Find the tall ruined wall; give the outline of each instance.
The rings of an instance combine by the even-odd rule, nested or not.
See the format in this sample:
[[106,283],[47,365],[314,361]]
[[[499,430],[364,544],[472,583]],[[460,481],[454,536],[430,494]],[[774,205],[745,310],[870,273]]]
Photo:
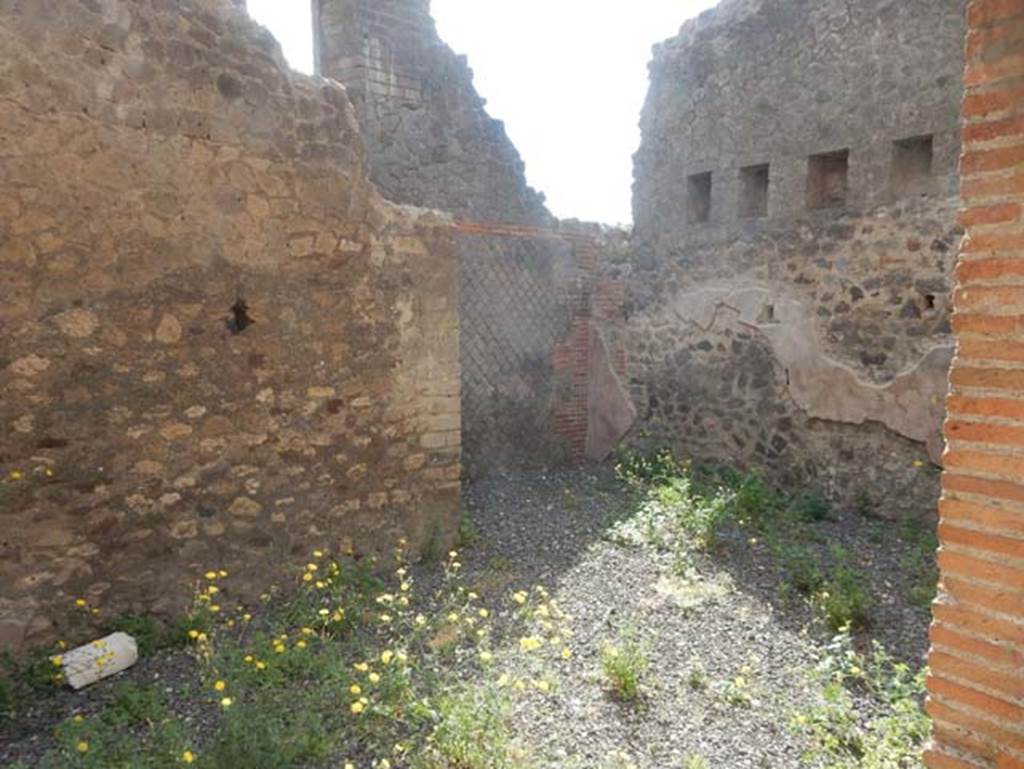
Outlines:
[[0,387],[0,646],[44,636],[78,595],[116,610],[173,609],[189,599],[189,581],[201,570],[224,567],[262,589],[284,563],[316,547],[386,548],[403,534],[420,543],[451,530],[459,505],[459,431],[456,266],[449,221],[384,204],[369,183],[362,140],[343,88],[289,71],[273,38],[224,0],[110,0],[3,4],[0,18]]
[[815,478],[836,495],[874,499],[887,514],[907,505],[926,510],[936,494],[935,471],[925,460],[939,460],[942,404],[951,349],[948,318],[950,275],[960,232],[955,219],[957,132],[965,0],[727,0],[655,50],[634,187],[635,253],[611,271],[629,283],[626,337],[632,394],[646,434],[656,442],[669,441],[687,454],[771,468],[785,482]]
[[968,10],[966,93],[963,103],[962,221],[968,231],[960,249],[953,319],[958,345],[952,372],[945,434],[948,442],[939,524],[941,577],[931,633],[927,711],[934,721],[933,741],[924,758],[929,769],[1012,769],[1024,766],[1024,381],[1021,318],[1024,313],[1024,47],[1024,3],[1020,0],[971,0]]
[[[457,56],[439,39],[427,0],[312,0],[318,72],[346,84],[366,140],[371,176],[389,198],[400,202],[439,208],[473,222],[551,226],[554,222],[539,195],[526,185],[523,163],[500,122],[489,117],[464,57]],[[556,418],[572,385],[554,365],[555,347],[572,333],[572,296],[578,293],[572,252],[554,240],[495,236],[477,229],[473,235],[458,237],[460,281],[463,442],[465,462],[471,474],[523,464],[549,463],[574,455],[574,442],[556,430]]]

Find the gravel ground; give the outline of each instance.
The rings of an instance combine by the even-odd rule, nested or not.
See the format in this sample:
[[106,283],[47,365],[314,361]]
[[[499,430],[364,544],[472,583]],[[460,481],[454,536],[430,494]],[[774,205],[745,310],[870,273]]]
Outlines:
[[[628,505],[628,497],[609,469],[601,468],[498,477],[468,487],[466,505],[481,537],[466,559],[472,577],[485,587],[544,585],[572,620],[574,657],[555,679],[561,682],[553,694],[530,693],[516,712],[516,731],[545,769],[625,767],[631,763],[641,769],[683,768],[688,757],[702,756],[712,768],[797,767],[805,744],[787,728],[793,712],[815,701],[821,688],[809,676],[828,633],[816,625],[806,605],[779,597],[780,576],[766,551],[734,535],[713,558],[698,558],[685,579],[675,578],[668,556],[613,544],[602,538],[609,523]],[[907,577],[901,568],[906,548],[892,535],[878,542],[878,526],[853,516],[816,525],[823,543],[842,542],[871,576],[877,605],[872,633],[898,656],[920,664],[927,647],[928,610],[906,606]],[[599,649],[603,642],[616,640],[630,632],[648,647],[649,668],[640,705],[620,704],[605,691],[600,671]],[[730,703],[729,685],[739,675],[749,683],[750,705]],[[696,669],[706,672],[706,687],[691,686],[691,673]]]
[[[529,690],[517,701],[513,724],[517,742],[528,749],[538,769],[685,769],[688,757],[702,756],[711,768],[736,769],[801,766],[802,739],[787,728],[793,712],[817,700],[820,688],[809,676],[827,634],[803,603],[780,597],[780,575],[764,547],[750,546],[741,531],[728,535],[714,557],[698,556],[686,576],[676,578],[670,556],[614,544],[605,539],[608,526],[629,508],[630,495],[607,466],[501,476],[467,485],[465,507],[479,534],[463,555],[467,579],[487,601],[503,602],[510,591],[543,584],[570,619],[573,656],[543,671],[556,685],[550,694]],[[814,525],[823,547],[840,541],[871,577],[877,604],[870,636],[881,640],[897,656],[919,667],[927,647],[928,610],[906,600],[913,581],[905,566],[909,547],[894,534],[896,526],[852,516]],[[51,743],[52,727],[74,712],[98,712],[110,698],[110,682],[80,693],[66,691],[41,699],[13,720],[0,721],[0,767],[21,759],[31,765]],[[123,675],[140,684],[159,684],[179,717],[195,724],[213,724],[217,718],[189,695],[197,685],[193,660],[183,652],[161,652]],[[601,643],[620,640],[625,633],[646,647],[649,664],[639,704],[622,704],[607,693],[600,670]],[[737,704],[729,698],[729,685],[741,675],[751,702]],[[522,654],[507,657],[512,675],[537,676],[538,670],[513,667],[528,664]],[[436,569],[418,576],[421,586],[436,582]],[[707,680],[694,687],[702,671]]]

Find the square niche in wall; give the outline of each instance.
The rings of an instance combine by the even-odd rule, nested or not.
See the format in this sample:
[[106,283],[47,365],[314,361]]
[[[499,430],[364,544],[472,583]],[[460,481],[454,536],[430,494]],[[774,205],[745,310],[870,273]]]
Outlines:
[[687,219],[690,224],[710,222],[712,183],[712,172],[707,172],[689,176],[687,187]]
[[739,218],[763,218],[768,216],[769,177],[769,164],[763,164],[740,168]]
[[933,135],[925,135],[900,140],[893,143],[893,149],[891,175],[892,190],[895,196],[904,196],[930,193],[933,188],[932,166],[933,162]]
[[809,156],[807,188],[807,204],[810,209],[842,208],[847,202],[848,189],[849,149]]

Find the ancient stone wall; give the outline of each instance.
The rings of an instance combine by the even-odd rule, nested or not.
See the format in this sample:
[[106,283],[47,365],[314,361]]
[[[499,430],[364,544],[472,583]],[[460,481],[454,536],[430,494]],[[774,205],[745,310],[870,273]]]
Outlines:
[[925,759],[930,769],[1019,769],[1024,766],[1024,443],[1024,343],[1020,318],[1024,317],[1024,0],[971,0],[968,11],[966,94],[963,104],[962,221],[967,230],[958,264],[953,324],[959,347],[953,364],[945,434],[948,442],[940,515],[940,592],[934,607],[928,710],[934,722],[934,742]]
[[[464,57],[455,55],[437,35],[428,0],[312,0],[318,71],[347,85],[367,144],[371,176],[388,197],[399,202],[448,210],[461,220],[492,225],[515,224],[549,228],[555,223],[539,195],[526,184],[523,162],[500,122],[489,117]],[[560,413],[571,407],[564,401],[573,384],[554,366],[555,348],[572,334],[574,309],[569,298],[578,292],[572,250],[556,239],[494,235],[478,227],[471,235],[458,236],[460,284],[463,439],[463,453],[468,471],[474,475],[527,464],[549,464],[577,455],[577,443],[555,428]]]
[[386,548],[403,534],[418,544],[451,531],[459,506],[459,442],[457,272],[450,220],[383,203],[369,182],[362,139],[343,88],[289,71],[273,38],[225,0],[42,1],[0,7],[0,354],[0,645],[14,645],[45,635],[78,595],[108,611],[180,608],[197,571],[224,567],[262,590],[283,564],[315,547]]
[[934,499],[941,442],[939,431],[951,346],[948,315],[950,275],[960,232],[955,217],[964,0],[729,0],[684,26],[679,36],[656,48],[642,124],[643,142],[636,159],[634,251],[608,273],[627,282],[629,378],[643,433],[651,443],[669,442],[687,455],[769,468],[782,481],[817,480],[827,491],[891,514],[906,506],[926,511]]

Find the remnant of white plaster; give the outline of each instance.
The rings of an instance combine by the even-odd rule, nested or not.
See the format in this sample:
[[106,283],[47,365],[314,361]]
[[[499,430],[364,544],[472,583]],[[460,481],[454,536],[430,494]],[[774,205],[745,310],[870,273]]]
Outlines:
[[[661,320],[671,322],[685,321],[708,330],[727,312],[740,324],[759,331],[769,340],[780,363],[788,372],[790,393],[795,403],[811,417],[854,424],[876,421],[905,437],[925,444],[933,461],[940,463],[943,444],[941,430],[948,371],[953,354],[952,345],[935,345],[915,364],[885,384],[876,384],[865,379],[853,368],[828,356],[819,340],[813,316],[803,303],[768,286],[752,285],[743,287],[707,286],[680,294],[671,308],[672,316]],[[769,304],[773,310],[766,314],[765,309]],[[762,321],[770,315],[771,322]]]

